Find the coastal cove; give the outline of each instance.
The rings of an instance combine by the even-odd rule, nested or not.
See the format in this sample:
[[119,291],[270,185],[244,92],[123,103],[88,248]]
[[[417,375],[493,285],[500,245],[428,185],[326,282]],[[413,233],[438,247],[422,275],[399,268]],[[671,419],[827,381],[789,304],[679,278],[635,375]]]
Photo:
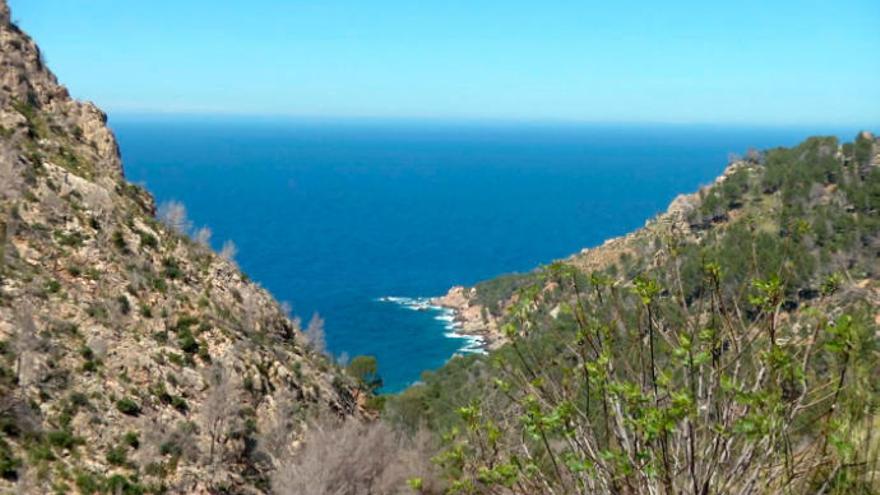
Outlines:
[[[178,200],[185,204],[195,225],[211,227],[215,249],[228,239],[238,244],[237,261],[243,270],[306,321],[316,312],[325,318],[328,350],[335,355],[377,355],[386,393],[397,391],[418,380],[422,370],[437,368],[458,352],[479,352],[485,343],[480,337],[460,333],[452,311],[435,300],[454,286],[469,286],[505,273],[523,272],[633,230],[661,211],[680,193],[694,191],[721,173],[731,152],[744,153],[748,148],[792,145],[816,130],[657,126],[514,125],[372,121],[310,121],[112,116],[110,122],[119,139],[128,180],[146,185],[159,201]],[[855,129],[829,129],[829,133],[850,137]]]
[[150,2],[0,0],[0,494],[501,495],[880,494],[880,122],[880,68],[869,54],[880,52],[880,3],[857,0],[840,4],[656,4],[323,2]]

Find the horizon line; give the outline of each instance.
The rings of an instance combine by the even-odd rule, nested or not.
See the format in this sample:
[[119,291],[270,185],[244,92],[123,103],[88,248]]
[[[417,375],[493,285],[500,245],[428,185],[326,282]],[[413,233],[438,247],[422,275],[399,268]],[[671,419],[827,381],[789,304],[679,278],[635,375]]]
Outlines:
[[583,126],[609,126],[632,127],[645,126],[668,127],[741,128],[768,129],[834,129],[849,128],[872,132],[876,129],[880,131],[880,118],[874,125],[861,122],[773,122],[642,120],[610,120],[541,117],[531,118],[480,116],[394,115],[337,115],[243,112],[204,110],[159,110],[104,110],[110,120],[190,119],[289,121],[324,123],[387,123],[391,122],[437,124],[493,125],[552,126],[570,127]]

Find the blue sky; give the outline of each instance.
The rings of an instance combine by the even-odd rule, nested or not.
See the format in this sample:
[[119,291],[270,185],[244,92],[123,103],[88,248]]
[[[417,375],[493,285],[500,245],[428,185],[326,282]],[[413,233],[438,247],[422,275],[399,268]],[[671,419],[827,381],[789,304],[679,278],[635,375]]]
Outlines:
[[637,122],[858,125],[870,127],[880,124],[880,2],[873,0],[811,1],[659,2],[646,0],[594,1],[412,1],[252,0],[245,2],[206,0],[9,0],[14,19],[40,43],[49,64],[76,97],[91,99],[112,113],[215,113],[335,117],[390,117],[452,119],[563,120],[598,122]]

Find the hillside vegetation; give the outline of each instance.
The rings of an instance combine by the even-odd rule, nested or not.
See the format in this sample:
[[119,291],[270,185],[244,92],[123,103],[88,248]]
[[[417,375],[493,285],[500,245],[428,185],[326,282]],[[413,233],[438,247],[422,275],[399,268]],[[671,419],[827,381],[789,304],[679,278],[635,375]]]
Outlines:
[[147,191],[125,181],[117,143],[96,106],[74,101],[45,66],[35,43],[13,24],[5,0],[0,0],[0,493],[158,494],[172,493],[384,494],[388,493],[627,494],[877,493],[880,489],[878,394],[880,371],[880,142],[867,132],[844,144],[831,137],[812,137],[797,147],[755,151],[734,160],[714,184],[675,200],[668,211],[631,234],[528,273],[495,279],[454,293],[495,344],[488,355],[456,358],[397,396],[373,396],[381,383],[375,358],[355,357],[344,369],[323,353],[322,319],[315,317],[304,332],[283,306],[236,268],[231,245],[214,253],[208,229],[193,229],[180,203],[157,208]]
[[125,180],[116,142],[97,107],[74,101],[45,67],[35,44],[11,22],[6,2],[0,0],[0,493],[251,493],[268,491],[277,468],[289,466],[296,446],[310,423],[363,415],[358,384],[306,341],[296,322],[262,289],[239,272],[233,261],[210,250],[207,229],[194,235],[181,205],[170,204],[160,223],[150,194]]
[[834,137],[812,137],[798,146],[757,152],[735,159],[718,181],[695,194],[677,198],[668,211],[632,234],[526,274],[482,283],[471,292],[471,304],[482,309],[484,320],[498,329],[506,344],[488,355],[456,358],[386,404],[387,420],[412,430],[425,423],[444,444],[436,457],[452,493],[876,493],[880,488],[880,416],[878,328],[880,321],[880,145],[869,133],[862,133],[851,143],[839,144]]

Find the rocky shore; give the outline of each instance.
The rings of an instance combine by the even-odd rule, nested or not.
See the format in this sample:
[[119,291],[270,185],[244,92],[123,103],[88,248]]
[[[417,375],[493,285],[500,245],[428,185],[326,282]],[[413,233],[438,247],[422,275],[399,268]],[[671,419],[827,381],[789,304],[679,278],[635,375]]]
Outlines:
[[476,289],[459,286],[454,286],[443,296],[431,298],[430,304],[451,310],[453,314],[453,320],[455,324],[455,333],[462,335],[481,337],[485,350],[494,350],[504,344],[505,339],[499,328],[498,321],[476,301]]

